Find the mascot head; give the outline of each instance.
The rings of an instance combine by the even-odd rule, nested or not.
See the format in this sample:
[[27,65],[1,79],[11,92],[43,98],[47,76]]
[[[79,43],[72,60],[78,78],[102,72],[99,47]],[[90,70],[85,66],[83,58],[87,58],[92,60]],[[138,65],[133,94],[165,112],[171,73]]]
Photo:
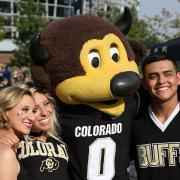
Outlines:
[[128,41],[125,37],[131,26],[132,19],[131,14],[128,8],[125,8],[125,10],[119,21],[117,21],[116,26],[106,21],[99,17],[92,15],[79,15],[56,21],[49,24],[42,32],[38,34],[31,40],[30,47],[30,55],[33,61],[31,68],[33,79],[37,85],[49,90],[62,102],[69,105],[84,104],[113,116],[121,115],[125,108],[124,97],[134,93],[138,88],[140,84],[140,78],[138,74],[138,68],[135,61],[137,59],[134,52],[139,51],[139,46],[132,40]]

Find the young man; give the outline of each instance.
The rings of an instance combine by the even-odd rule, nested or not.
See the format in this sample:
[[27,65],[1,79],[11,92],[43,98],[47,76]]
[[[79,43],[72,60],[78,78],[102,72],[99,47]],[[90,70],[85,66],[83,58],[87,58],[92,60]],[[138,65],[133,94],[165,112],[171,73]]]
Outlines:
[[180,106],[178,98],[178,86],[180,83],[180,75],[176,69],[176,65],[174,61],[168,58],[166,54],[155,53],[150,55],[144,60],[142,65],[143,79],[143,86],[146,92],[144,94],[149,95],[142,97],[142,102],[140,111],[137,117],[133,123],[132,132],[132,142],[135,154],[135,163],[138,171],[138,176],[139,180],[176,180],[180,179],[180,111]]

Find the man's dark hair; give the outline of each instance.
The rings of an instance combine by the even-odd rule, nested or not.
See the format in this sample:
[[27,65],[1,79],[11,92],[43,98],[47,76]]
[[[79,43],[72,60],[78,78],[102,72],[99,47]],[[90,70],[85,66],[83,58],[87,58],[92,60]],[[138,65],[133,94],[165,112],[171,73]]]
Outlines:
[[142,64],[141,69],[144,76],[144,71],[146,66],[149,64],[151,64],[151,63],[160,61],[164,60],[168,60],[172,62],[175,68],[175,70],[177,70],[177,66],[176,61],[172,60],[168,55],[169,54],[163,53],[157,52],[159,53],[154,53],[150,54],[146,57],[145,58],[142,62]]

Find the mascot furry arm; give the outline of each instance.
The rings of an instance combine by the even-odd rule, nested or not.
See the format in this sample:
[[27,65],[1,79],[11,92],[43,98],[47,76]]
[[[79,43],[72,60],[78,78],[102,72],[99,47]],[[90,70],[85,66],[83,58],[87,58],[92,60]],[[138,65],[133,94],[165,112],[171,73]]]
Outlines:
[[92,15],[80,15],[57,21],[51,23],[39,34],[32,39],[30,46],[30,54],[33,61],[31,69],[32,75],[35,83],[39,86],[50,90],[56,99],[60,110],[59,112],[62,128],[62,136],[64,140],[68,145],[70,158],[70,169],[73,180],[113,180],[128,180],[127,167],[129,145],[129,141],[131,122],[137,110],[137,100],[134,92],[136,91],[140,84],[140,79],[133,49],[137,52],[142,52],[136,42],[132,40],[128,41],[123,34],[127,34],[131,26],[132,20],[130,10],[126,8],[121,18],[117,23],[119,28],[99,17]]

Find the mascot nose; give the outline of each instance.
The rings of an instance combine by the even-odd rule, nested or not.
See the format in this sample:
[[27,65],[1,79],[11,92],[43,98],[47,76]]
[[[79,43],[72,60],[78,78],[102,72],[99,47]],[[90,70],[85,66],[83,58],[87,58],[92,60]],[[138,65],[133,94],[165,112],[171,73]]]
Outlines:
[[110,83],[110,88],[113,96],[118,97],[122,97],[127,96],[135,92],[139,87],[141,83],[141,81],[140,77],[137,73],[129,71],[125,72],[123,72],[115,75],[112,79]]

